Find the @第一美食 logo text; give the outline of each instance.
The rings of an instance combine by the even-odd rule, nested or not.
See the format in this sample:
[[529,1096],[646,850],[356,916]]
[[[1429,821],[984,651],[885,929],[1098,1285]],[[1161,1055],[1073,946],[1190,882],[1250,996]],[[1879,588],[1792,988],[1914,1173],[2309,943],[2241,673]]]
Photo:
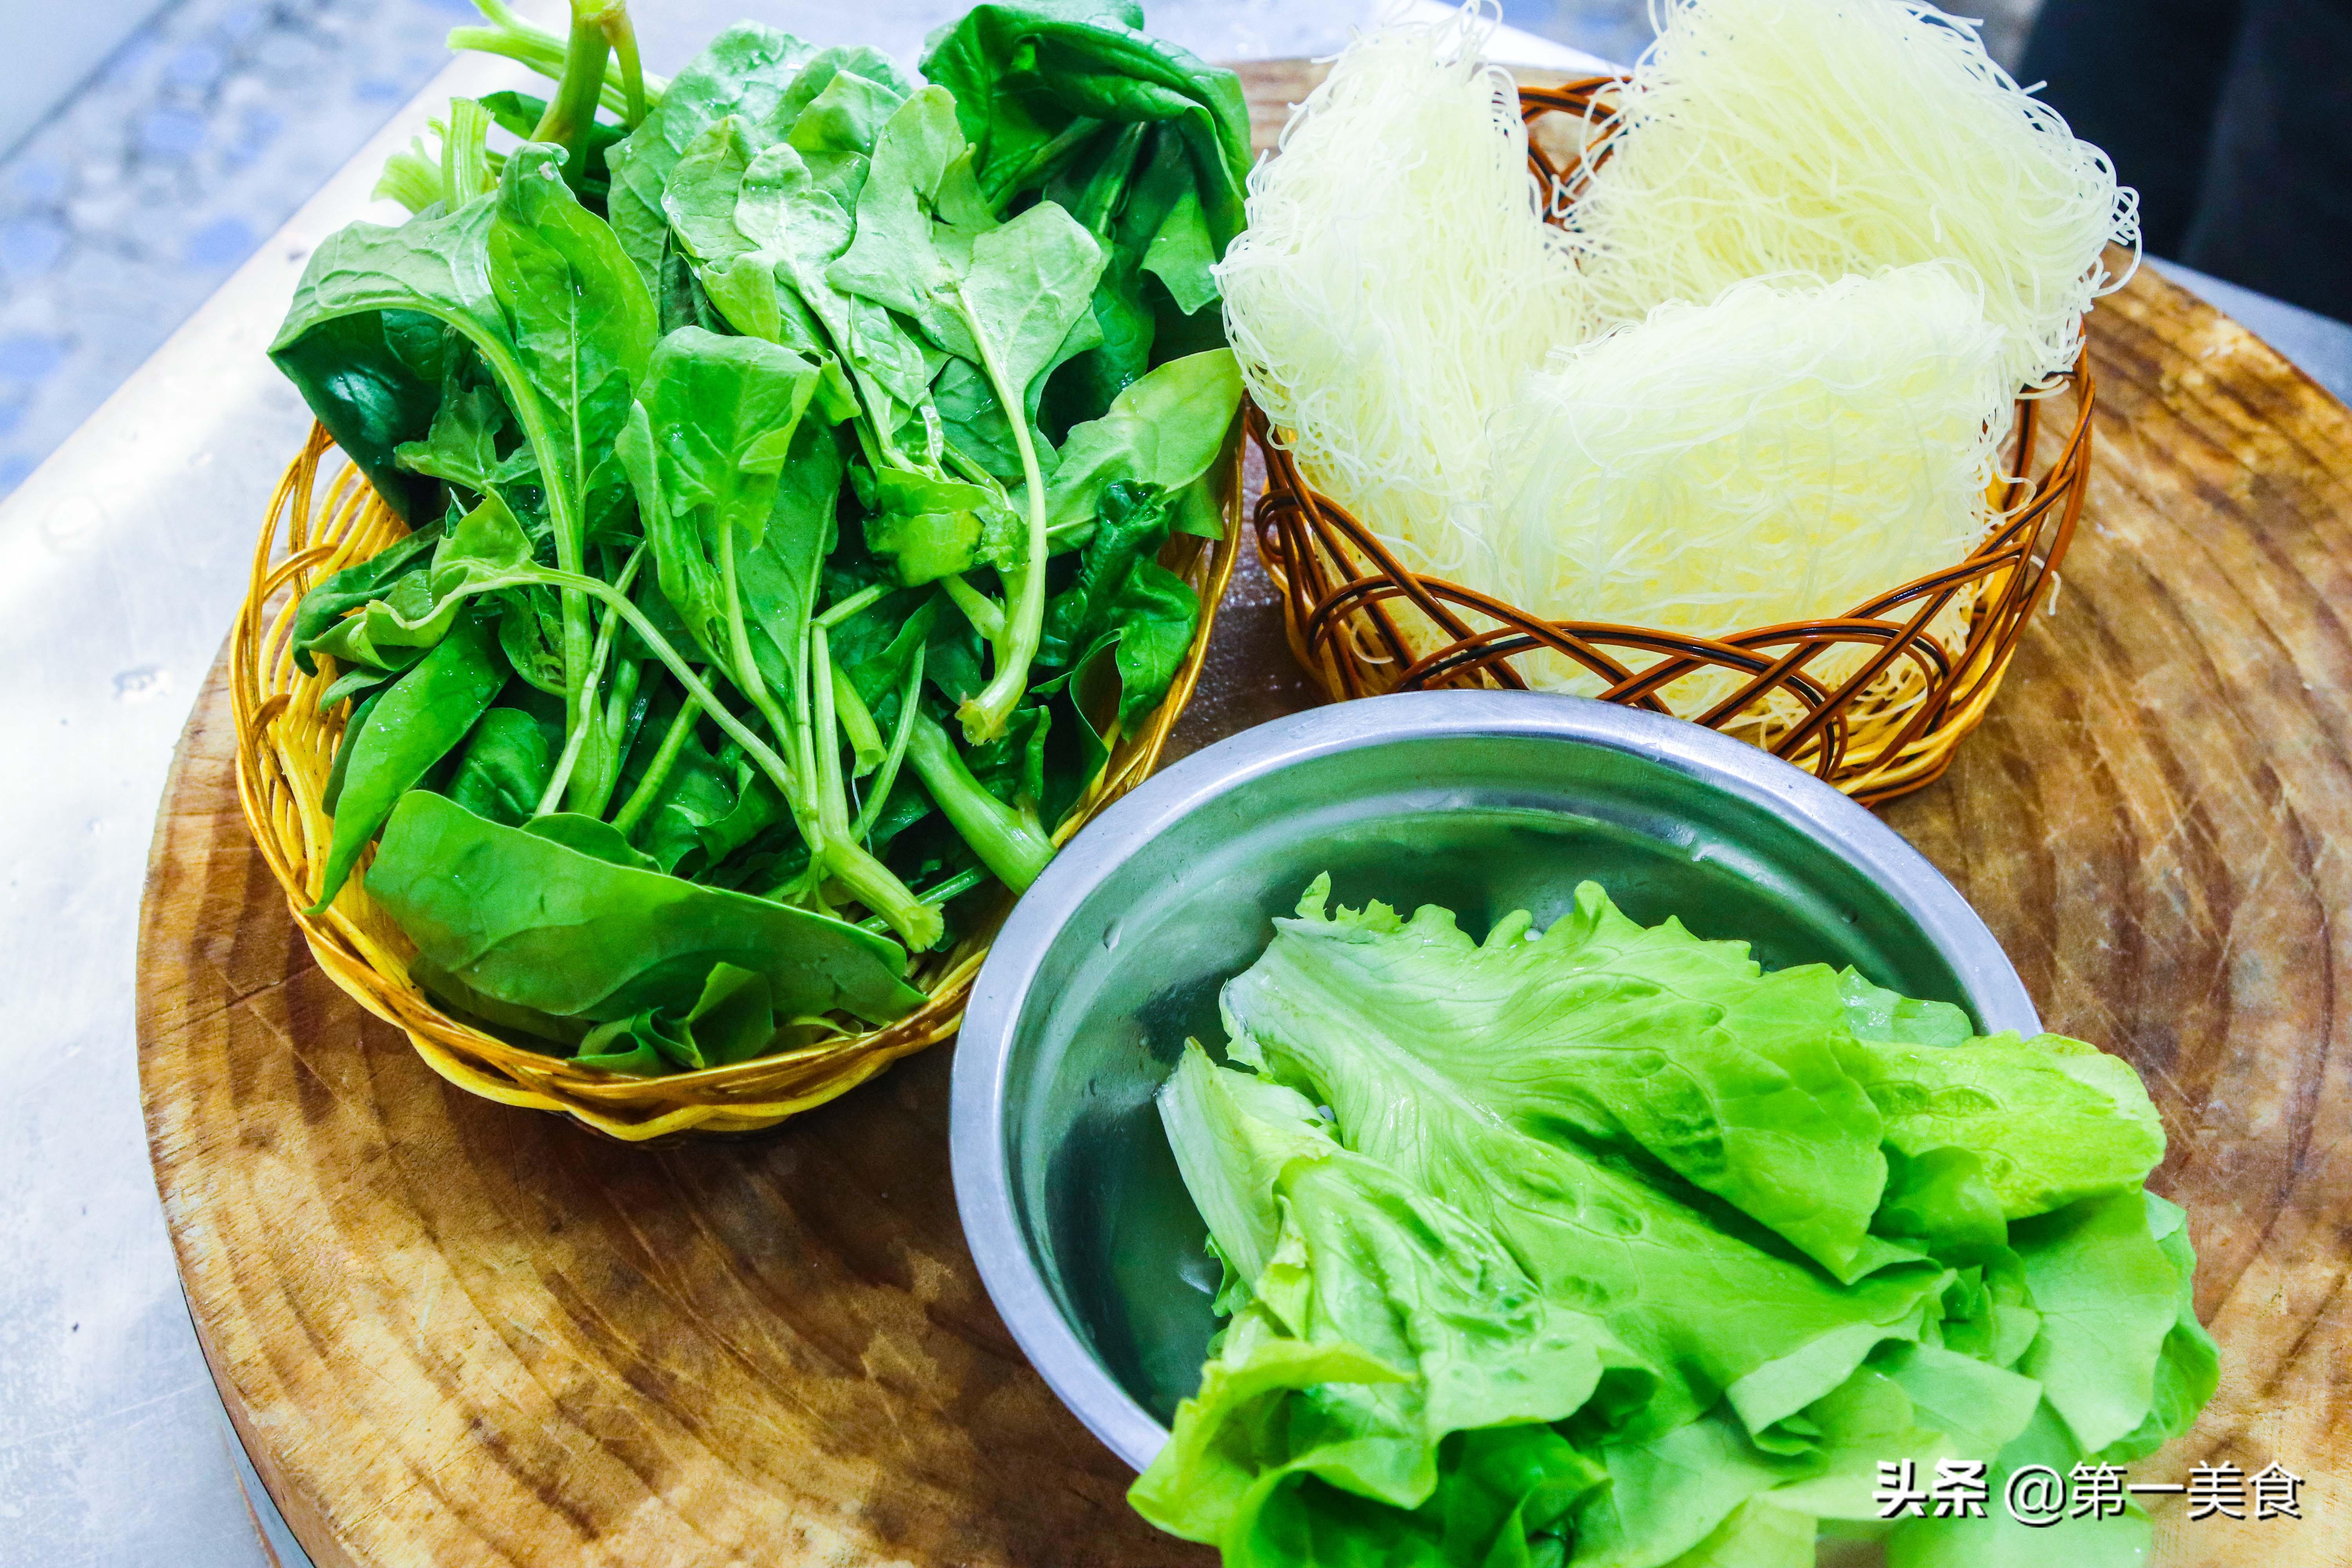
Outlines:
[[2301,1478],[2273,1462],[2250,1476],[2233,1463],[2193,1465],[2186,1482],[2131,1482],[2126,1469],[2108,1464],[2078,1464],[2063,1474],[2048,1465],[2026,1464],[1993,1479],[1985,1461],[1937,1460],[1932,1477],[1922,1479],[1916,1460],[1906,1459],[1877,1464],[1878,1489],[1872,1494],[1881,1518],[1984,1518],[1997,1505],[2020,1523],[2041,1529],[2068,1519],[2098,1519],[2122,1515],[2131,1497],[2152,1495],[2183,1496],[2191,1521],[2217,1516],[2239,1520],[2301,1519]]

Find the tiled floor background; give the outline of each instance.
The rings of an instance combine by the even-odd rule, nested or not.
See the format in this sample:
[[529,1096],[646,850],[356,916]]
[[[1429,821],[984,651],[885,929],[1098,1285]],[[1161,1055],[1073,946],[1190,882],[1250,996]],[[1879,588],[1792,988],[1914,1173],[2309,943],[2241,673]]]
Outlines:
[[[175,0],[144,26],[52,115],[0,156],[0,496],[5,496],[446,58],[441,41],[450,25],[474,18],[470,0]],[[932,0],[872,0],[856,8],[775,0],[642,0],[636,8],[651,63],[667,70],[721,24],[750,12],[824,43],[858,37],[911,58],[924,26],[944,8]],[[1327,52],[1374,5],[1370,0],[1170,0],[1149,6],[1154,27],[1213,58]],[[1504,0],[1509,22],[1613,59],[1631,60],[1651,37],[1646,0]],[[1986,32],[1997,53],[2013,60],[2035,0],[1992,0]]]
[[451,24],[474,16],[467,0],[180,0],[142,28],[68,102],[0,160],[0,495],[6,494],[446,58],[441,41]]

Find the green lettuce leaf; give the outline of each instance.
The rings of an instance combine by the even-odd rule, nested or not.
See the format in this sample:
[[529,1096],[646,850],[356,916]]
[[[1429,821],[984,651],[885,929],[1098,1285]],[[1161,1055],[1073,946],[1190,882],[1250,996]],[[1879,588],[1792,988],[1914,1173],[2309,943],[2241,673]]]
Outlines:
[[2018,1364],[2042,1382],[2047,1397],[2082,1448],[2095,1452],[2137,1431],[2154,1406],[2156,1372],[2179,1314],[2181,1284],[2176,1265],[2154,1237],[2145,1194],[2134,1189],[2014,1226],[2011,1234],[2042,1321],[2040,1334]]
[[[1136,1484],[1136,1506],[1165,1527],[1195,1539],[1238,1542],[1332,1535],[1353,1542],[1340,1561],[1380,1561],[1373,1542],[1446,1529],[1461,1500],[1440,1500],[1440,1448],[1448,1436],[1472,1428],[1557,1421],[1587,1404],[1609,1376],[1613,1402],[1640,1397],[1649,1380],[1596,1321],[1542,1294],[1504,1247],[1449,1205],[1419,1191],[1377,1161],[1340,1148],[1298,1096],[1213,1063],[1193,1044],[1160,1101],[1172,1146],[1211,1207],[1217,1250],[1246,1285],[1246,1300],[1196,1398],[1186,1403],[1169,1452]],[[1599,1472],[1554,1437],[1563,1454],[1526,1459],[1549,1497],[1564,1474],[1580,1484],[1514,1528],[1546,1530]],[[1435,1501],[1437,1518],[1411,1525],[1395,1515]],[[1485,1552],[1503,1522],[1480,1508]],[[1347,1500],[1368,1499],[1389,1507],[1367,1511]]]
[[[1164,1128],[1225,1274],[1215,1308],[1232,1318],[1164,1449],[1130,1494],[1146,1517],[1242,1564],[1557,1563],[1581,1568],[1798,1568],[1822,1531],[1884,1540],[1896,1567],[2139,1562],[2147,1527],[2137,1515],[2033,1531],[2001,1517],[2001,1485],[2018,1465],[2136,1458],[2184,1430],[2216,1386],[2218,1352],[2192,1313],[2193,1257],[2182,1212],[2140,1187],[2162,1152],[2161,1127],[2129,1067],[2074,1040],[1969,1037],[1958,1008],[1902,997],[1819,964],[1765,973],[1743,946],[1631,921],[1591,885],[1548,931],[1514,914],[1475,941],[1445,910],[1332,910],[1318,880],[1257,962],[1223,991],[1226,1066],[1192,1044],[1160,1098]],[[1930,1486],[1945,1463],[1985,1467],[1991,1518],[1882,1518],[1883,1465],[1907,1461]]]
[[1910,999],[1872,984],[1850,966],[1839,973],[1838,983],[1849,1028],[1858,1038],[1874,1041],[1931,1045],[1959,1045],[1970,1039],[1975,1032],[1965,1010],[1948,1003]]
[[1674,1559],[1669,1568],[1811,1568],[1815,1561],[1816,1521],[1809,1516],[1789,1512],[1759,1499],[1743,1503],[1698,1545]]
[[2194,1314],[2194,1252],[2187,1229],[2185,1210],[2151,1193],[2144,1193],[2151,1234],[2173,1268],[2177,1282],[2176,1314],[2153,1372],[2151,1403],[2147,1415],[2133,1431],[2107,1445],[2097,1457],[2105,1462],[2119,1463],[2144,1456],[2187,1431],[2219,1384],[2219,1347],[2200,1322]]
[[1740,943],[1698,942],[1675,921],[1648,931],[1617,911],[1596,885],[1580,887],[1573,913],[1537,938],[1522,917],[1475,943],[1444,910],[1427,907],[1404,922],[1382,906],[1328,916],[1312,901],[1280,930],[1264,959],[1229,988],[1225,1002],[1241,1034],[1318,1061],[1337,1044],[1404,1058],[1522,1132],[1648,1158],[1778,1231],[1832,1271],[1847,1272],[1858,1256],[1885,1181],[1879,1112],[1839,1063],[1836,1038],[1819,1026],[1840,1012],[1833,974],[1820,965],[1764,976]]
[[2137,1189],[2162,1158],[2165,1143],[2160,1121],[2130,1065],[2084,1043],[2047,1034],[2025,1041],[2011,1034],[1952,1046],[1865,1042],[1843,1052],[1844,1065],[1867,1091],[1885,1124],[1887,1145],[1914,1161],[1945,1149],[1964,1152],[1979,1162],[1982,1182],[2010,1221],[2051,1212],[2084,1199]]
[[2084,1457],[2053,1407],[2044,1401],[2022,1433],[2005,1448],[1988,1472],[1988,1502],[1984,1518],[1906,1519],[1886,1540],[1885,1568],[2146,1568],[2151,1546],[2151,1523],[2135,1502],[2122,1515],[2071,1517],[2037,1527],[2020,1522],[2002,1502],[2009,1479],[2018,1469],[2030,1465],[2048,1466],[2063,1478]]

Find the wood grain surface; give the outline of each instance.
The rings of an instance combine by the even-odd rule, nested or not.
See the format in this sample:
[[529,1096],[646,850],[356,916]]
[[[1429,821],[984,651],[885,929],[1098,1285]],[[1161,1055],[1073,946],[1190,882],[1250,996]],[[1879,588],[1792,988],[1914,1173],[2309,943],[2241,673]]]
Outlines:
[[[223,686],[215,676],[193,713],[158,822],[142,930],[139,1046],[153,1164],[204,1347],[261,1476],[320,1568],[528,1565],[1159,1565],[1213,1560],[1144,1527],[1123,1504],[1127,1472],[1053,1400],[993,1314],[961,1242],[946,1164],[947,1048],[756,1140],[633,1150],[452,1089],[312,966],[238,816]],[[2302,1521],[2188,1521],[2179,1501],[2158,1501],[2158,1563],[2352,1568],[2352,1063],[2337,1047],[2352,967],[2352,416],[2259,342],[2159,279],[2145,274],[2093,318],[2101,403],[2097,474],[2057,609],[2032,631],[1989,721],[1946,779],[1886,813],[1974,901],[2021,968],[2050,1026],[2124,1053],[2147,1079],[2172,1140],[2157,1187],[2188,1205],[2200,1259],[2197,1306],[2224,1350],[2221,1392],[2190,1436],[2132,1469],[2134,1480],[2179,1481],[2192,1463],[2281,1464],[2306,1478]],[[1202,690],[1171,755],[1311,700],[1284,647],[1274,594],[1245,559]],[[1297,96],[1308,78],[1276,67],[1253,78],[1256,103]]]

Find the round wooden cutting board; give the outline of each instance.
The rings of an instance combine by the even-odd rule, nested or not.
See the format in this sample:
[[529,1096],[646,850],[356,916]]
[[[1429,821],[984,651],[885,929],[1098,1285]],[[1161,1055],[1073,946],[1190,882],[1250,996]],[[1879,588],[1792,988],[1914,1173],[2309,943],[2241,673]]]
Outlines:
[[[1068,1568],[1213,1562],[1145,1527],[1124,1505],[1128,1472],[1054,1401],[992,1312],[961,1241],[947,1168],[948,1047],[756,1140],[632,1149],[452,1089],[314,967],[239,816],[225,690],[216,671],[183,738],[152,849],[142,940],[139,1045],[152,1161],[204,1349],[260,1476],[320,1568],[793,1564]],[[2305,1478],[2301,1520],[2189,1520],[2179,1498],[2153,1497],[2160,1564],[2352,1565],[2352,1058],[2335,1051],[2352,998],[2352,415],[2242,329],[2146,272],[2092,319],[2100,404],[2096,472],[2057,609],[2031,633],[1990,717],[1945,780],[1885,812],[1971,899],[2017,963],[2051,1026],[2125,1054],[2147,1079],[2172,1140],[2156,1186],[2190,1209],[2200,1310],[2224,1350],[2221,1390],[2190,1436],[2131,1469],[2134,1482],[2182,1482],[2192,1464],[2281,1465]],[[1226,605],[1205,681],[1171,756],[1312,700],[1286,648],[1273,592],[1248,559]],[[1277,106],[1304,89],[1301,68],[1256,71],[1253,102]]]

